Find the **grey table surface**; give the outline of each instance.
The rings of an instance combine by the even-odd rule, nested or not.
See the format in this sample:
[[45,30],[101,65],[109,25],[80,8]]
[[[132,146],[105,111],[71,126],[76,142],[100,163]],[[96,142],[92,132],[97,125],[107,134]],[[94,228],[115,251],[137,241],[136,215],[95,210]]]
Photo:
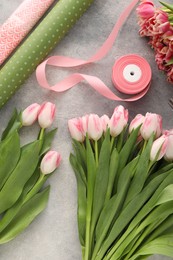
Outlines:
[[[33,73],[23,86],[1,110],[0,115],[0,132],[1,132],[13,110],[15,106],[19,109],[24,108],[33,102],[41,103],[46,100],[56,103],[57,109],[57,114],[54,126],[58,126],[58,133],[53,143],[53,148],[61,152],[63,159],[62,163],[58,171],[53,175],[49,181],[51,188],[50,198],[47,209],[19,236],[14,240],[0,247],[0,259],[7,260],[81,260],[81,252],[78,237],[76,213],[77,205],[76,200],[77,196],[76,181],[68,160],[69,155],[72,150],[71,142],[67,126],[68,119],[89,113],[106,114],[111,115],[115,106],[121,104],[118,102],[110,101],[104,98],[94,91],[84,82],[75,87],[66,93],[57,95],[41,89],[37,83],[35,73]],[[148,45],[147,40],[139,38],[136,15],[134,11],[129,18],[121,30],[113,47],[105,59],[96,64],[88,66],[79,70],[84,73],[98,76],[114,91],[115,91],[111,81],[111,69],[114,62],[120,56],[131,53],[137,53],[147,59],[151,66],[153,74],[151,87],[147,95],[137,102],[127,103],[121,103],[129,110],[131,119],[136,113],[156,112],[162,115],[164,128],[173,128],[173,112],[168,103],[168,99],[173,96],[173,86],[167,82],[164,74],[158,71],[157,67],[154,60],[154,54]],[[74,57],[87,58],[91,56],[104,41],[109,34],[120,14],[131,0],[95,0],[92,6],[83,16],[72,29],[68,35],[61,41],[50,55],[65,55]],[[2,24],[23,0],[0,0],[0,24]],[[55,84],[65,73],[55,68],[48,68],[47,72],[50,82]],[[22,132],[23,142],[31,140],[36,133],[37,127],[29,128]],[[154,256],[149,259],[165,260],[169,258],[161,256]],[[154,1],[158,6],[158,1]]]

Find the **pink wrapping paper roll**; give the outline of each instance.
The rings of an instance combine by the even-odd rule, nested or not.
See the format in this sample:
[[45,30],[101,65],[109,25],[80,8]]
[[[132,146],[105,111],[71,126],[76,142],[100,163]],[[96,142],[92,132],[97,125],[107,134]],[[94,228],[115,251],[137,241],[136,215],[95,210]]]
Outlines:
[[25,0],[16,10],[7,20],[5,23],[0,26],[0,66],[11,53],[19,44],[29,32],[42,16],[51,5],[54,1],[55,0]]

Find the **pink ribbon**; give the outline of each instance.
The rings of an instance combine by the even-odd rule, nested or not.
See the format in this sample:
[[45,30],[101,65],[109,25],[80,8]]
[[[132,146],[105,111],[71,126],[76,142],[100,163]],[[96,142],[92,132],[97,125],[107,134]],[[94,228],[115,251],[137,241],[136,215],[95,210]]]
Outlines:
[[55,0],[25,0],[15,11],[7,20],[5,23],[0,26],[0,65],[2,64],[11,53],[19,44],[33,27],[46,11],[54,1]]
[[44,88],[57,92],[62,92],[67,90],[71,88],[83,80],[86,80],[92,88],[93,88],[102,95],[107,98],[112,100],[123,101],[134,101],[139,99],[144,96],[147,92],[150,86],[150,82],[151,78],[148,78],[148,83],[144,87],[142,91],[134,96],[126,99],[123,99],[114,94],[98,77],[93,76],[84,74],[76,73],[72,74],[68,76],[64,79],[53,86],[50,86],[46,78],[46,65],[51,65],[53,66],[67,68],[80,66],[88,64],[93,63],[100,60],[107,55],[113,45],[119,31],[122,26],[139,0],[133,0],[127,8],[123,12],[114,27],[108,38],[100,48],[92,57],[87,60],[77,59],[69,57],[61,56],[54,56],[50,57],[43,62],[37,67],[36,72],[36,76],[39,84]]

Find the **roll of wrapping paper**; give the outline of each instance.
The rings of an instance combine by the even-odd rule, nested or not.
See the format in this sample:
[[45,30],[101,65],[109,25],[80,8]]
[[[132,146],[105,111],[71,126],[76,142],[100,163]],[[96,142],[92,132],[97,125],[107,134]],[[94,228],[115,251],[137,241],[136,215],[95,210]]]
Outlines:
[[22,3],[13,13],[7,20],[7,21],[2,24],[0,28],[0,65],[3,63],[12,52],[19,44],[30,31],[33,27],[39,20],[51,5],[54,1],[55,0],[24,0]]
[[45,58],[70,29],[81,16],[88,8],[94,0],[60,0],[52,9],[49,13],[27,39],[19,48],[4,66],[0,71],[0,107],[2,107],[16,91],[25,81],[32,73],[40,62]]

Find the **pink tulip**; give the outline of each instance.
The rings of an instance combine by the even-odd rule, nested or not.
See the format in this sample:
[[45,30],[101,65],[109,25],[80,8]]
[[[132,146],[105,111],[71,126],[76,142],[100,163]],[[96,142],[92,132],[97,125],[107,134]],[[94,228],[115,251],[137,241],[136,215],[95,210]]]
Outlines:
[[40,105],[36,103],[34,103],[29,106],[22,112],[21,117],[22,125],[25,126],[29,126],[31,125],[37,120],[39,111],[40,111]]
[[170,133],[166,136],[168,136],[168,142],[166,151],[164,156],[165,160],[169,161],[173,161],[173,132],[171,135]]
[[162,125],[162,119],[160,115],[152,113],[146,113],[145,118],[145,119],[142,126],[140,130],[141,136],[146,140],[148,140],[153,133],[158,137],[161,133]]
[[101,120],[98,115],[94,114],[90,114],[88,118],[88,137],[91,139],[96,140],[100,139],[101,135],[102,137],[103,131]]
[[112,116],[109,123],[110,132],[111,136],[115,137],[119,135],[123,130],[126,125],[127,125],[128,117],[128,110],[127,110],[122,106],[120,105],[116,107]]
[[44,103],[41,107],[38,117],[38,121],[40,126],[42,127],[40,128],[46,128],[50,127],[53,122],[55,115],[55,104],[54,104],[50,102],[45,102],[47,103]]
[[139,114],[137,114],[133,120],[131,122],[129,126],[129,133],[130,133],[141,125],[142,125],[145,119],[145,117],[143,115]]
[[46,175],[51,173],[57,168],[58,168],[62,159],[61,155],[58,152],[54,151],[50,151],[46,153],[41,162],[40,168],[42,173],[42,174]]
[[158,161],[165,155],[168,143],[168,136],[164,135],[161,136],[153,142],[150,154],[150,160],[153,161]]
[[82,127],[83,135],[86,136],[86,134],[88,131],[88,121],[89,115],[85,115],[84,117],[83,115],[81,119],[82,123]]
[[137,10],[137,13],[139,17],[143,19],[147,19],[153,16],[154,16],[155,11],[154,4],[153,5],[152,1],[142,1],[142,3],[138,6],[136,10]]
[[72,118],[74,119],[70,119],[68,122],[68,127],[72,138],[80,142],[83,142],[84,140],[84,132],[83,134],[84,130],[83,132],[82,119],[80,118]]
[[106,132],[107,129],[109,125],[109,120],[110,120],[108,116],[107,115],[103,115],[100,119],[101,119],[102,127],[104,132]]

